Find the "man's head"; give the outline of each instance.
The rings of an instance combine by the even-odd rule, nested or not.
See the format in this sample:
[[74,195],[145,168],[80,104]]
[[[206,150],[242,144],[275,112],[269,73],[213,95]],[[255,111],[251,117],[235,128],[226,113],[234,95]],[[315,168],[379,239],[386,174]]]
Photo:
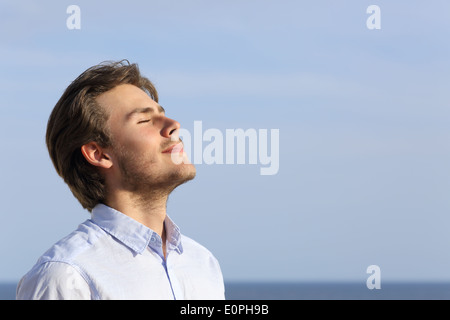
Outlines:
[[186,160],[186,156],[180,148],[179,123],[166,117],[163,109],[158,103],[158,94],[152,83],[140,73],[137,65],[122,61],[102,64],[88,69],[69,85],[57,103],[50,116],[47,127],[46,141],[49,153],[57,172],[69,186],[75,197],[79,200],[83,207],[91,211],[96,204],[105,202],[110,191],[118,189],[139,194],[155,191],[169,193],[178,185],[193,178],[195,174],[194,166],[183,161],[173,161],[177,156]]

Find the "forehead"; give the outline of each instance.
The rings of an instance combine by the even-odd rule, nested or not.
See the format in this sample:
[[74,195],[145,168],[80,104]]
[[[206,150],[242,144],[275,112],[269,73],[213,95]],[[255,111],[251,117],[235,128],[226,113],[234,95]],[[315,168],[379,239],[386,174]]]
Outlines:
[[96,98],[97,102],[109,113],[110,117],[117,117],[125,115],[137,108],[153,108],[158,111],[161,108],[158,103],[151,99],[149,95],[141,89],[133,85],[127,84],[122,84],[100,95]]

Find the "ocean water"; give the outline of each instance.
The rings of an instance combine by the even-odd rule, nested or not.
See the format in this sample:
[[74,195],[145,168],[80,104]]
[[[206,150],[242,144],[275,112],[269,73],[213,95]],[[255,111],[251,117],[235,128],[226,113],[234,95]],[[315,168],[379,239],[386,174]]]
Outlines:
[[351,282],[330,283],[322,282],[306,282],[301,283],[228,283],[226,286],[226,298],[232,300],[254,299],[259,300],[446,300],[450,299],[450,283],[382,283],[380,289],[368,289],[365,282],[361,283]]
[[9,283],[0,283],[0,300],[14,300],[15,298],[16,283],[11,283],[7,282]]
[[[255,283],[229,282],[225,284],[227,300],[450,300],[450,283],[382,283],[380,289],[369,290],[364,283],[324,283],[306,282],[294,283]],[[0,300],[15,300],[15,295],[16,283],[0,283]]]

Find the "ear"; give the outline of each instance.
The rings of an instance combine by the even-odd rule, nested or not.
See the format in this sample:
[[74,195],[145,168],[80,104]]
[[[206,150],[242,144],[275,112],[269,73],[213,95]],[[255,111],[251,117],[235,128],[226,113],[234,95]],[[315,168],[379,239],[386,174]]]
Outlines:
[[91,164],[95,166],[101,167],[106,169],[110,168],[113,164],[111,157],[105,152],[106,150],[98,145],[98,143],[92,141],[86,144],[81,147],[81,152],[87,161]]

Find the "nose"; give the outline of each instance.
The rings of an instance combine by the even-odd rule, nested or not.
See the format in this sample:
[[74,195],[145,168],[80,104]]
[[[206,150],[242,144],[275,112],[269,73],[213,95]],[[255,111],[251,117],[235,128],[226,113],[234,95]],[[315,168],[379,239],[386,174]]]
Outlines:
[[165,117],[164,122],[164,124],[162,128],[161,133],[162,136],[167,138],[171,138],[181,126],[180,127],[180,123],[175,120]]

